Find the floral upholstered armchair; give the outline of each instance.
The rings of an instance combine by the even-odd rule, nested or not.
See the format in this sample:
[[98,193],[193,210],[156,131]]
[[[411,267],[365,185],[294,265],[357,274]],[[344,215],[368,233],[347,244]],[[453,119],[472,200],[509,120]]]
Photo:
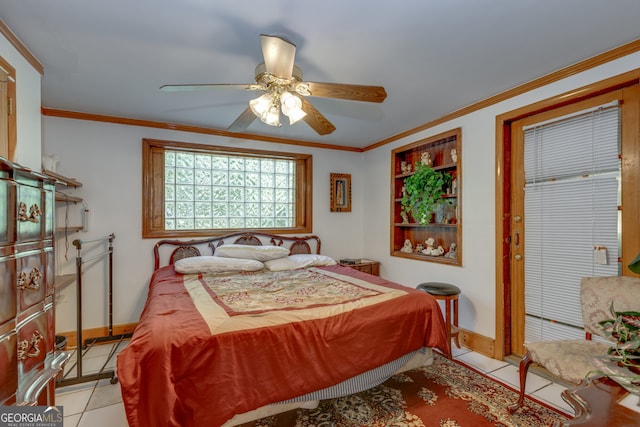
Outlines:
[[609,349],[614,345],[614,341],[609,343],[590,339],[595,335],[608,339],[605,335],[602,322],[612,318],[611,310],[612,304],[616,311],[640,311],[640,278],[624,276],[610,276],[606,277],[586,277],[581,280],[581,308],[586,338],[582,340],[561,340],[536,342],[526,344],[527,352],[519,364],[520,390],[519,400],[508,408],[512,412],[517,410],[524,402],[527,371],[533,363],[539,364],[553,374],[571,383],[579,384],[589,373],[600,370],[596,360],[597,356],[606,356]]

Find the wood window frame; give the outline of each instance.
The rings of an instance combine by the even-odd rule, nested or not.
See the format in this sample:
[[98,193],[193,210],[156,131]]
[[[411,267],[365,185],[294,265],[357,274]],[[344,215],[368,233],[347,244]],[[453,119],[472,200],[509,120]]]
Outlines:
[[[240,148],[150,139],[144,138],[142,142],[142,201],[143,205],[142,214],[142,238],[169,238],[198,237],[216,235],[221,235],[233,232],[250,231],[285,234],[299,234],[312,232],[312,155],[270,151],[244,149]],[[278,157],[296,161],[296,202],[295,225],[287,228],[233,229],[179,230],[165,230],[164,225],[164,153],[167,149],[233,154],[272,158]]]

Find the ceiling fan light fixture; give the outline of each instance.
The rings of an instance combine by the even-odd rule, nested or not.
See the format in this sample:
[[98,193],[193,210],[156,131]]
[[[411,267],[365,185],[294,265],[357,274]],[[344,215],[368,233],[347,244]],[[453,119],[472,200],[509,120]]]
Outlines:
[[267,92],[259,97],[251,100],[249,103],[251,110],[261,121],[269,125],[279,127],[281,124],[279,119],[280,113],[278,102],[279,97],[271,92]]
[[285,114],[289,119],[290,125],[294,124],[305,117],[307,115],[304,111],[300,110],[293,110],[295,111],[291,111],[287,114],[286,112]]
[[273,98],[271,93],[265,93],[259,97],[251,100],[249,103],[249,105],[253,113],[259,118],[260,118],[267,112],[269,108],[272,104]]
[[302,100],[298,97],[286,91],[282,93],[280,98],[282,107],[282,112],[289,118],[290,126],[302,119],[306,116],[306,112],[302,111]]
[[281,126],[280,119],[280,109],[277,104],[278,103],[273,103],[264,114],[260,117],[261,121],[269,125],[279,127]]

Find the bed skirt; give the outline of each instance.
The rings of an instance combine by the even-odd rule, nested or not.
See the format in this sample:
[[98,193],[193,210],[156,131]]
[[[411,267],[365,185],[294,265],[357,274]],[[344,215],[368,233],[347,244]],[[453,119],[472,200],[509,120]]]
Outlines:
[[221,427],[231,427],[299,408],[308,409],[313,409],[318,406],[320,400],[337,398],[367,390],[381,384],[395,374],[424,366],[433,364],[433,350],[429,348],[422,348],[381,366],[368,371],[330,387],[303,395],[281,402],[264,406],[235,416]]

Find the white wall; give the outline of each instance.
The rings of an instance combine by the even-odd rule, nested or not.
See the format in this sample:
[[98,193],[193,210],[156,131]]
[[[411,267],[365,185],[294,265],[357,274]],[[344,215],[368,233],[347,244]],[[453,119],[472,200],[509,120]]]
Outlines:
[[[141,239],[141,139],[146,137],[182,141],[312,153],[314,157],[314,232],[322,238],[324,253],[334,257],[366,257],[381,261],[381,276],[412,287],[426,281],[445,281],[461,286],[460,324],[464,328],[489,337],[495,337],[495,119],[497,115],[640,67],[640,52],[625,57],[456,119],[363,154],[333,151],[255,142],[249,142],[162,130],[45,117],[43,123],[45,154],[58,154],[61,159],[59,172],[83,181],[84,186],[79,192],[88,202],[91,209],[91,229],[88,235],[103,235],[115,231],[115,325],[137,321],[144,300],[151,271],[153,241]],[[462,127],[462,268],[389,256],[390,180],[390,153],[392,149],[458,127]],[[353,213],[329,213],[329,172],[352,173]],[[106,325],[102,290],[97,290],[86,303],[86,328]],[[58,311],[58,331],[73,331],[72,295],[63,295]]]
[[[365,153],[363,175],[367,203],[364,226],[363,244],[366,256],[381,261],[381,276],[413,287],[426,281],[442,281],[455,284],[461,288],[460,307],[460,326],[488,337],[495,337],[495,279],[495,174],[495,120],[498,115],[554,96],[640,67],[640,52],[628,56],[456,119],[369,152]],[[462,147],[461,151],[462,173],[462,267],[458,267],[394,257],[390,257],[390,161],[392,149],[458,127],[462,128]]]
[[[90,210],[89,231],[75,234],[69,237],[68,260],[64,259],[66,242],[63,236],[57,241],[59,273],[74,273],[75,248],[72,244],[73,239],[86,239],[114,234],[114,325],[137,322],[147,293],[147,286],[153,267],[153,247],[155,239],[141,239],[142,219],[142,198],[141,185],[142,153],[141,142],[143,138],[148,138],[279,151],[309,153],[313,155],[313,233],[319,235],[322,241],[322,253],[337,258],[362,256],[362,219],[364,212],[363,180],[360,172],[362,168],[362,154],[358,153],[247,141],[173,131],[58,118],[44,116],[43,121],[45,155],[55,154],[61,159],[57,172],[83,182],[83,187],[70,193],[85,198]],[[107,320],[104,284],[85,279],[83,290],[83,328],[106,326]],[[330,213],[329,208],[329,176],[331,172],[352,174],[352,213]],[[57,307],[57,332],[75,331],[75,285],[62,290]],[[65,210],[57,209],[57,220],[59,224],[64,220]],[[70,226],[77,223],[72,211]],[[76,206],[76,212],[82,207]]]
[[41,164],[41,76],[7,40],[4,36],[0,35],[0,54],[16,71],[16,87],[17,143],[15,161],[23,166],[36,170],[40,170]]

